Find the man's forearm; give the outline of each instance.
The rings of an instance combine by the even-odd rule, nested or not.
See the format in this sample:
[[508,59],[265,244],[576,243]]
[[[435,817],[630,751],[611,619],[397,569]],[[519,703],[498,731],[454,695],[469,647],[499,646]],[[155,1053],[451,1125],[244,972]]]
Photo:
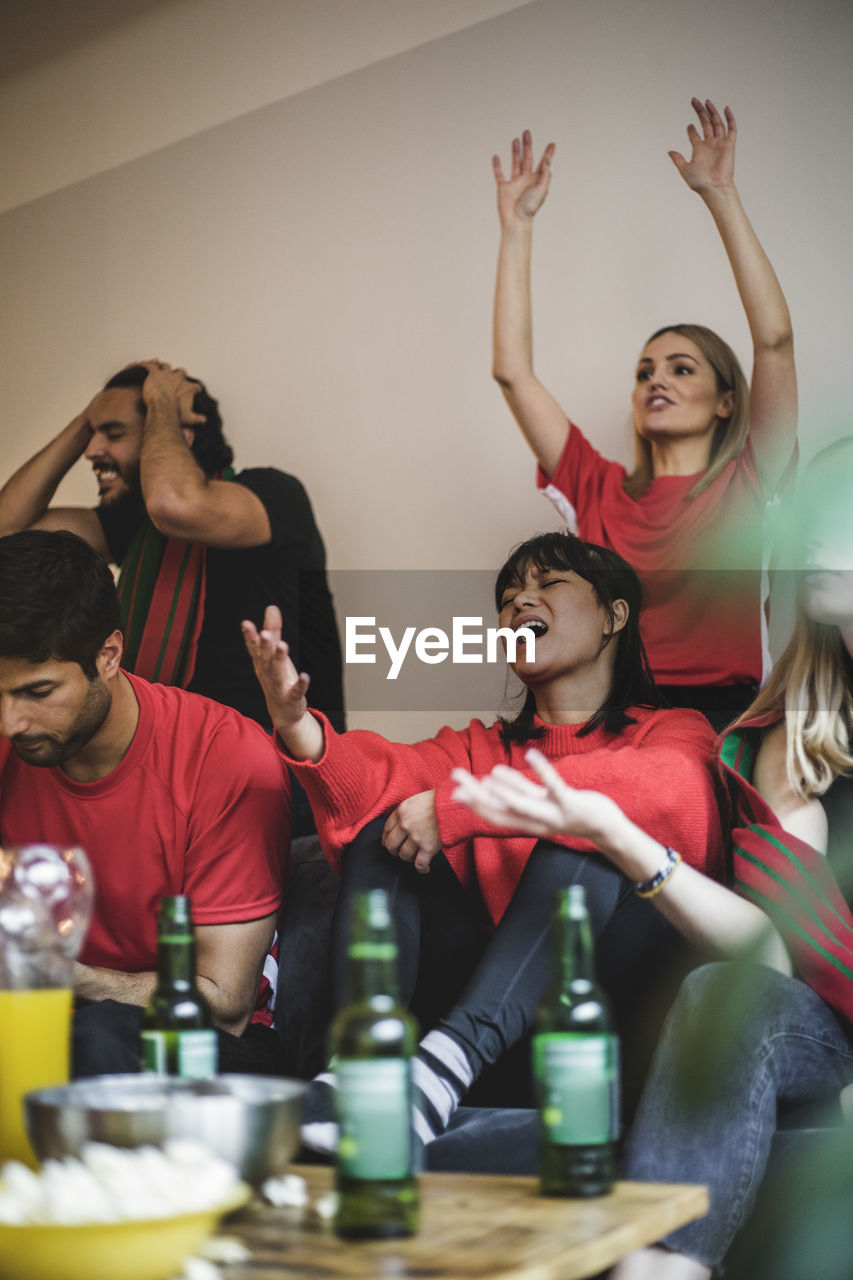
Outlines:
[[86,449],[90,436],[87,415],[82,413],[74,419],[52,441],[24,464],[7,482],[0,491],[0,536],[30,527],[43,516],[61,480]]
[[153,993],[157,984],[157,974],[152,971],[129,973],[106,968],[90,966],[77,962],[74,967],[74,994],[82,1000],[94,1002],[110,999],[124,1003],[145,1006]]
[[[77,962],[74,973],[74,993],[81,1001],[94,1002],[110,999],[123,1003],[143,1007],[148,1004],[157,986],[157,974],[152,971],[132,973],[85,965]],[[197,975],[198,987],[210,1006],[215,1025],[238,1036],[245,1028],[252,1013],[252,1001],[248,1002],[248,1008],[239,1007],[244,1003],[209,979]]]
[[167,395],[152,395],[148,401],[141,456],[141,483],[144,502],[155,525],[160,510],[166,519],[173,518],[175,510],[193,502],[207,485],[207,478],[196,461],[183,434],[177,403]]

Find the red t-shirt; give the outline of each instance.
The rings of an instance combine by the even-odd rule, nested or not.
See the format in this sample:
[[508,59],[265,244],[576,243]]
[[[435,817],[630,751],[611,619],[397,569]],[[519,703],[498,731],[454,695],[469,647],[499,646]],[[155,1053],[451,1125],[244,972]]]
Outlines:
[[571,526],[576,521],[580,537],[614,550],[636,569],[642,581],[644,606],[640,628],[654,675],[660,684],[709,686],[761,682],[766,648],[762,595],[762,522],[767,501],[750,443],[697,498],[687,496],[700,475],[655,478],[641,498],[630,498],[622,488],[626,468],[601,456],[571,422],[567,442],[552,478],[539,468],[537,482]]
[[95,888],[95,911],[80,958],[86,964],[130,973],[157,967],[156,909],[161,895],[188,894],[195,923],[201,925],[243,922],[279,911],[289,846],[290,806],[288,778],[271,740],[257,724],[212,700],[126,674],[139,704],[139,721],[130,747],[118,766],[104,778],[92,783],[73,782],[59,767],[41,769],[22,762],[8,741],[0,738],[0,838],[7,844],[43,843],[81,846],[92,864]]
[[[444,727],[435,738],[413,744],[392,743],[374,732],[355,730],[339,736],[324,716],[315,712],[324,729],[325,749],[318,763],[288,761],[308,794],[326,857],[338,867],[341,853],[368,821],[388,811],[413,794],[434,789],[436,811],[443,852],[463,885],[476,884],[493,922],[498,922],[509,904],[537,838],[499,829],[453,799],[452,769],[458,766],[482,777],[498,763],[509,764],[532,776],[524,754],[534,744],[572,786],[600,791],[616,800],[626,814],[662,843],[676,848],[687,862],[717,880],[724,875],[721,809],[726,812],[726,800],[716,769],[713,731],[705,718],[695,711],[631,708],[635,722],[616,734],[600,728],[580,738],[577,725],[545,726],[545,735],[531,743],[504,743],[497,723],[487,727],[477,719],[463,732]],[[556,840],[578,850],[593,851],[591,842],[576,836],[556,836]]]

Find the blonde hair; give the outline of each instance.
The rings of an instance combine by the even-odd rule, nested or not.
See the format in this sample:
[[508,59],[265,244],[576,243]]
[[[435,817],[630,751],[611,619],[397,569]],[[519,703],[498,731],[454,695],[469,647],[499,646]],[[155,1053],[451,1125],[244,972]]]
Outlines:
[[789,782],[796,794],[805,799],[824,794],[838,775],[853,773],[853,666],[837,627],[814,622],[800,612],[790,641],[775,667],[767,684],[734,727],[753,717],[775,712],[784,715],[786,730],[786,769]]
[[[736,725],[756,716],[771,713],[784,714],[786,729],[786,770],[790,785],[798,796],[806,799],[824,794],[837,776],[853,774],[853,662],[837,626],[815,621],[807,616],[800,601],[792,635],[767,684]],[[853,468],[853,437],[842,438],[821,451],[810,463],[798,496],[795,524],[798,538],[805,540],[815,505],[842,504],[840,510],[846,510],[849,490],[848,479]]]
[[[733,397],[732,412],[727,418],[717,418],[712,439],[708,466],[686,497],[693,499],[706,489],[733,459],[740,454],[746,442],[749,429],[749,387],[738,358],[728,344],[713,331],[704,326],[692,324],[677,324],[663,327],[652,334],[645,345],[666,333],[674,333],[687,338],[697,346],[713,368],[719,393],[731,392]],[[637,498],[643,495],[653,480],[652,454],[651,443],[635,431],[635,468],[622,482],[623,489],[630,497]]]

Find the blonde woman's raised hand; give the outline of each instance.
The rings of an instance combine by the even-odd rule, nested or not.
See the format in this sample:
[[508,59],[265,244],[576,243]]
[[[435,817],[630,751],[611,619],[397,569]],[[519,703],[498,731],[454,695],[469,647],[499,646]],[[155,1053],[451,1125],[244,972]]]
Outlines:
[[700,194],[706,191],[733,186],[734,164],[737,130],[734,116],[729,107],[725,107],[723,117],[709,99],[703,104],[698,98],[692,98],[692,105],[697,114],[701,131],[692,123],[687,126],[688,138],[692,148],[691,158],[687,160],[680,152],[670,150],[669,155],[684,180],[691,189]]
[[549,143],[536,167],[533,166],[533,145],[530,130],[525,130],[520,138],[513,138],[510,176],[505,179],[499,155],[494,155],[492,161],[497,188],[498,208],[501,225],[506,226],[517,221],[526,222],[532,218],[545,200],[550,183],[551,173],[550,165],[555,151],[555,143]]

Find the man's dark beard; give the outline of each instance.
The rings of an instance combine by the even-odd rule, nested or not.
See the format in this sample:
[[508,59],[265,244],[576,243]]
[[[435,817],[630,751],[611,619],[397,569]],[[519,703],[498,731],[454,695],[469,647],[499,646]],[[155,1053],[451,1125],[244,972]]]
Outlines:
[[[108,688],[98,676],[89,681],[86,698],[77,717],[65,736],[61,738],[51,734],[20,735],[11,739],[12,746],[23,761],[37,767],[52,767],[63,764],[79,753],[101,728],[109,713],[112,703]],[[31,749],[27,745],[28,737],[34,741]]]
[[138,469],[136,473],[127,483],[128,487],[114,497],[107,500],[101,499],[97,505],[101,508],[127,516],[137,516],[145,511],[139,479]]

